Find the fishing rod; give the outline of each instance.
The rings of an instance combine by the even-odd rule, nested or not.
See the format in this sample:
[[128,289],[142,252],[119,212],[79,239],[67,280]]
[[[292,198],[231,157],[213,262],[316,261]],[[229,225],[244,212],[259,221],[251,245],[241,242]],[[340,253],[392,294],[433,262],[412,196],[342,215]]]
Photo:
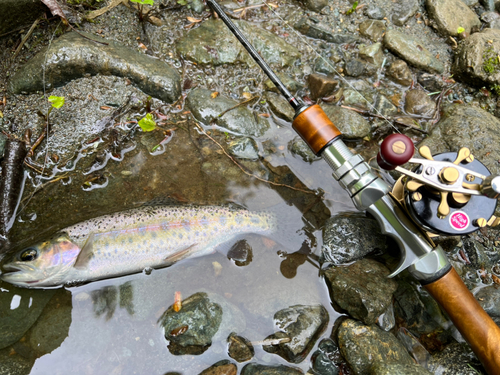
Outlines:
[[[334,178],[349,194],[356,208],[361,211],[366,211],[375,217],[381,227],[383,233],[393,238],[399,245],[401,252],[400,262],[388,277],[393,277],[406,269],[429,292],[445,311],[484,366],[489,375],[500,374],[500,329],[479,304],[448,260],[441,246],[434,244],[431,237],[438,235],[461,235],[470,233],[487,225],[494,226],[500,224],[500,219],[494,216],[497,200],[500,195],[500,176],[492,175],[482,162],[476,161],[468,148],[463,148],[457,153],[432,154],[426,145],[418,150],[424,159],[414,158],[414,146],[411,139],[401,134],[390,135],[382,143],[376,160],[382,169],[399,171],[403,175],[393,187],[377,176],[362,156],[352,153],[341,138],[342,134],[317,104],[309,106],[291,94],[265,61],[218,4],[215,0],[207,0],[208,5],[213,9],[287,100],[295,111],[292,127],[308,145],[315,154],[322,157],[332,169]],[[401,166],[409,162],[417,164],[416,169],[408,170]]]

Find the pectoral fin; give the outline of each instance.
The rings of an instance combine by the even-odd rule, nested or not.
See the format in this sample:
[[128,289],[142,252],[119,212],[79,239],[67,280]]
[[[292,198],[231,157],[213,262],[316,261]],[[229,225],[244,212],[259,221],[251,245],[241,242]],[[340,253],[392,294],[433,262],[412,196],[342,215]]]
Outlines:
[[73,266],[74,268],[81,269],[85,269],[92,258],[93,256],[93,250],[94,234],[92,233],[89,237],[85,243],[76,260]]
[[164,260],[166,264],[171,265],[183,259],[185,259],[191,256],[195,249],[198,244],[199,243],[195,243],[170,255],[165,258]]

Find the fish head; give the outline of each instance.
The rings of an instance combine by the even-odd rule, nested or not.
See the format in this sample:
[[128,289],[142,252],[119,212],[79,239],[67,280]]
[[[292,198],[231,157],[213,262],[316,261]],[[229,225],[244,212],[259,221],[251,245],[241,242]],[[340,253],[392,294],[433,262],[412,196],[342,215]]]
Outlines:
[[72,242],[66,233],[62,233],[54,236],[48,240],[33,245],[25,248],[15,253],[11,261],[3,266],[4,271],[0,276],[2,280],[15,285],[24,287],[33,288],[51,287],[60,285],[64,283],[65,276],[73,266],[80,252],[79,246]]

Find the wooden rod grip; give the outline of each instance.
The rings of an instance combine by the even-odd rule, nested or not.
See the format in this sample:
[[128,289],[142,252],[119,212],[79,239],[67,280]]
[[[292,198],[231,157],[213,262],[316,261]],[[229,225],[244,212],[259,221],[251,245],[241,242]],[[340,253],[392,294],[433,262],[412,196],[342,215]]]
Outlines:
[[446,312],[463,337],[469,344],[485,368],[488,374],[492,375],[496,375],[500,374],[500,329],[490,317],[483,309],[475,298],[465,285],[456,271],[452,268],[446,275],[436,281],[426,285],[424,287],[434,298]]
[[317,156],[329,142],[342,134],[331,121],[319,105],[316,104],[309,107],[296,116],[292,124],[293,128],[310,147]]

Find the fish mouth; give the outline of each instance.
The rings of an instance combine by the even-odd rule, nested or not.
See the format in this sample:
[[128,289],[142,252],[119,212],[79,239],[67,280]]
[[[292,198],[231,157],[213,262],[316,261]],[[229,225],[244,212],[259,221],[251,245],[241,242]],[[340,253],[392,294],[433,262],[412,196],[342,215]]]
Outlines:
[[[37,273],[35,267],[22,263],[15,262],[13,263],[6,264],[2,267],[3,271],[0,275],[0,279],[9,283],[21,286],[29,286],[40,281],[39,278],[35,278],[33,275]],[[9,272],[3,272],[5,271],[11,271]]]

